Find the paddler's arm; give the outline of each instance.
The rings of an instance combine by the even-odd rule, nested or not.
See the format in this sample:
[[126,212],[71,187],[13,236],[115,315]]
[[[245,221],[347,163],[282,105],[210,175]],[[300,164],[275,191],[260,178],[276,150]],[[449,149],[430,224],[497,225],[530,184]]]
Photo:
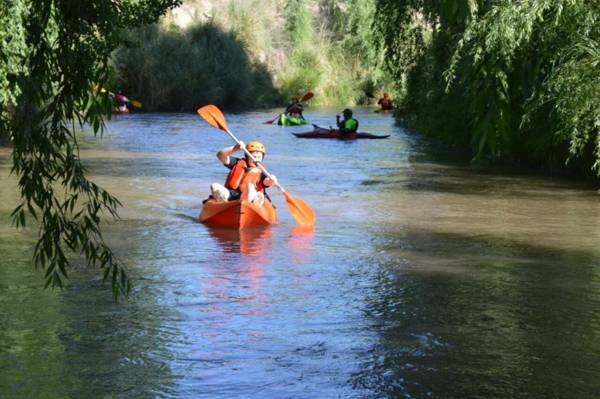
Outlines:
[[277,177],[275,175],[271,174],[271,178],[267,177],[266,174],[263,174],[262,178],[263,184],[265,187],[269,187],[273,185],[277,185],[278,183]]
[[225,165],[228,165],[230,162],[230,156],[234,153],[241,150],[244,146],[245,144],[241,141],[240,144],[236,144],[233,146],[227,147],[220,150],[216,155],[219,160]]

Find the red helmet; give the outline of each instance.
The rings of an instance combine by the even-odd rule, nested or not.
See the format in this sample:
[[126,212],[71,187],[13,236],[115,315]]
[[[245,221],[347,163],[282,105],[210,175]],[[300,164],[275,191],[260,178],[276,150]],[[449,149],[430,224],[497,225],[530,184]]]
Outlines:
[[293,95],[295,96],[291,96],[291,101],[297,101],[301,98],[299,96]]

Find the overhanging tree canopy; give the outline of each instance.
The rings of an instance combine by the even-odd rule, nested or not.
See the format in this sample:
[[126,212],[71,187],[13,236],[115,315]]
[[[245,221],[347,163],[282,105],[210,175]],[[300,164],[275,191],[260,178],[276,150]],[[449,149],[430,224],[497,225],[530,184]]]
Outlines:
[[94,134],[101,133],[103,126],[102,116],[110,111],[110,105],[92,88],[106,80],[109,55],[121,44],[123,30],[154,22],[167,10],[179,4],[181,0],[100,0],[90,1],[68,0],[0,0],[0,135],[9,140],[12,146],[13,173],[17,175],[22,201],[13,213],[13,220],[17,226],[24,226],[29,215],[39,221],[39,237],[34,252],[34,264],[45,271],[46,286],[62,287],[67,274],[69,251],[84,253],[87,263],[105,268],[104,277],[111,279],[115,297],[129,292],[131,285],[123,268],[103,239],[100,228],[101,216],[107,214],[116,217],[119,201],[87,178],[79,156],[75,129],[87,125],[92,126]]

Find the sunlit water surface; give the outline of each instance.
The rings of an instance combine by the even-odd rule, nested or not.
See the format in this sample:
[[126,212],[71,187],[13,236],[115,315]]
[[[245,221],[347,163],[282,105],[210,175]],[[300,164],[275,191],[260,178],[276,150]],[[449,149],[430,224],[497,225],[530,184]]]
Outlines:
[[[307,126],[284,128],[261,124],[277,111],[226,115],[231,130],[243,140],[259,139],[267,145],[266,164],[289,191],[314,207],[319,218],[314,232],[297,231],[281,196],[270,190],[281,217],[278,226],[241,232],[210,229],[196,221],[211,181],[222,182],[227,172],[214,155],[221,148],[232,144],[228,137],[191,114],[133,114],[112,119],[101,142],[86,135],[81,153],[93,179],[123,201],[122,220],[105,226],[105,236],[131,274],[135,287],[128,302],[115,304],[98,270],[74,270],[65,291],[42,290],[43,273],[34,271],[30,261],[36,231],[15,232],[8,217],[16,202],[15,177],[9,177],[9,151],[0,151],[0,397],[56,398],[61,397],[328,398],[332,397],[533,398],[600,398],[600,195],[582,184],[531,175],[492,174],[440,158],[432,144],[394,124],[391,116],[358,109],[361,130],[392,135],[389,140],[298,140],[290,132],[308,130]],[[305,114],[318,124],[331,125],[336,109],[309,109]]]

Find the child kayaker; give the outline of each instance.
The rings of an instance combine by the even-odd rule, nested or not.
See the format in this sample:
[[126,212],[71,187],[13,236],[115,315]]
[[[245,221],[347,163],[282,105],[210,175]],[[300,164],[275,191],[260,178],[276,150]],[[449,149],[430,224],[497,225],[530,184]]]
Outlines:
[[389,93],[385,92],[383,94],[383,98],[379,99],[378,102],[381,108],[381,110],[393,110],[393,104],[391,98],[389,97]]
[[303,110],[303,105],[301,101],[299,96],[293,96],[292,95],[290,104],[287,107],[285,113],[287,116],[294,117],[304,118],[302,114]]
[[[277,183],[276,177],[272,175],[272,179],[267,177],[248,155],[243,158],[237,158],[230,155],[243,149],[245,143],[241,142],[241,145],[237,144],[232,146],[221,149],[217,154],[217,158],[230,170],[224,185],[217,183],[211,184],[211,194],[214,199],[220,202],[226,202],[232,200],[242,199],[262,205],[268,197],[265,191],[265,188]],[[257,141],[251,141],[246,145],[246,148],[258,162],[262,162],[266,153],[265,145]]]
[[352,117],[353,113],[349,108],[343,110],[344,119],[340,121],[340,116],[336,114],[336,120],[338,128],[342,134],[350,134],[354,133],[358,130],[359,122]]

